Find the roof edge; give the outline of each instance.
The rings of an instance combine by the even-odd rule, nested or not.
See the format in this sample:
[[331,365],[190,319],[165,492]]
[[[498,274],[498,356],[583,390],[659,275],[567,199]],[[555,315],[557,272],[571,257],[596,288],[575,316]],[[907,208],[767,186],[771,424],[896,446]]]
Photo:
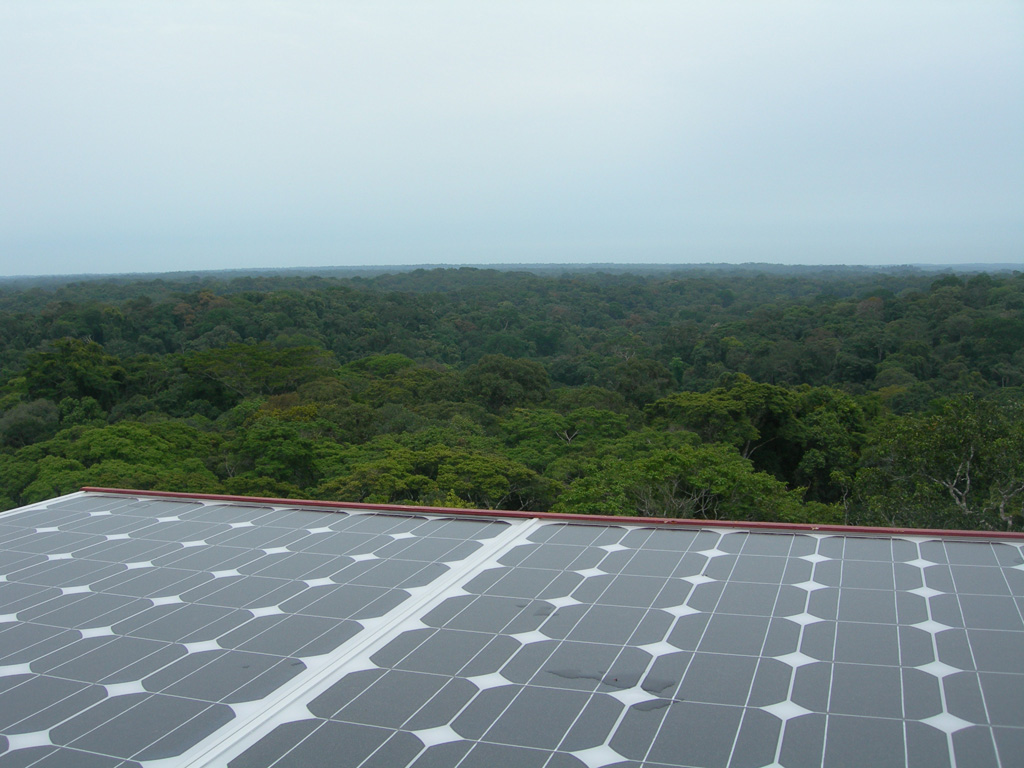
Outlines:
[[1020,532],[829,525],[759,521],[706,520],[697,519],[612,516],[485,509],[476,509],[335,501],[260,497],[84,486],[79,490],[86,492],[171,498],[282,505],[297,505],[327,509],[369,509],[383,511],[473,516],[482,517],[554,520],[626,525],[645,525],[762,530],[826,533],[929,536],[992,539],[1024,539],[1024,532]]

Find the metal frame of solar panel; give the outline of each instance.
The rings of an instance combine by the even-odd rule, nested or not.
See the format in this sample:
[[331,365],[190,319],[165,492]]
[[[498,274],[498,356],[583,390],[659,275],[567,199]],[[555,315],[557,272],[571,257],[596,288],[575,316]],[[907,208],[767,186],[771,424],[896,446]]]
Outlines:
[[568,521],[551,516],[392,509],[108,490],[82,492],[0,514],[0,768],[229,766],[236,768],[295,766],[601,768],[605,767],[1014,766],[1024,754],[1024,541],[1011,535],[968,538],[935,533],[786,530],[705,525],[666,525],[619,519]]

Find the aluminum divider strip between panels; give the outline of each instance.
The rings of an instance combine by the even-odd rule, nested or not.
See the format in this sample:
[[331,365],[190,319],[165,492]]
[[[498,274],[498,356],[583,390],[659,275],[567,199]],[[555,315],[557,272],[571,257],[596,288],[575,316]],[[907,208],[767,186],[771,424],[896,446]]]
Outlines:
[[510,528],[492,539],[467,559],[453,565],[449,572],[428,585],[407,589],[415,594],[411,598],[380,618],[360,621],[366,626],[364,630],[330,654],[320,663],[274,693],[270,698],[244,705],[233,705],[238,717],[183,754],[167,759],[144,761],[145,768],[199,768],[223,766],[281,725],[296,720],[311,717],[306,704],[334,684],[344,675],[376,666],[369,661],[371,655],[400,634],[421,624],[420,618],[445,600],[460,593],[460,586],[494,565],[503,555],[526,540],[545,520],[509,520]]

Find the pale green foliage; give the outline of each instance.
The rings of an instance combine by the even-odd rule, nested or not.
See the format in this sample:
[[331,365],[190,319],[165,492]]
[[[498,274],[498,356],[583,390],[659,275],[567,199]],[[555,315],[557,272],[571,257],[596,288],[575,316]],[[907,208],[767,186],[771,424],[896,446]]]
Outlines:
[[720,444],[701,444],[693,441],[667,448],[665,436],[648,430],[649,446],[637,445],[636,435],[609,451],[609,457],[591,462],[585,475],[573,481],[554,506],[553,511],[569,513],[718,519],[799,521],[813,517],[837,520],[838,510],[818,505],[812,510],[802,505],[799,490],[791,491],[770,475],[758,471],[731,446]]
[[532,469],[487,449],[494,444],[489,440],[441,430],[431,430],[419,435],[382,436],[363,445],[330,452],[321,465],[330,476],[319,485],[316,492],[320,497],[375,503],[398,503],[444,506],[450,497],[459,500],[461,504],[483,508],[537,508],[543,501],[545,483]]
[[15,492],[10,498],[13,504],[30,503],[74,491],[85,485],[185,490],[195,492],[215,492],[221,490],[221,483],[200,457],[209,455],[214,451],[218,438],[181,423],[169,421],[151,424],[125,422],[115,425],[70,428],[59,433],[51,440],[24,448],[8,458],[1,473],[4,485]]

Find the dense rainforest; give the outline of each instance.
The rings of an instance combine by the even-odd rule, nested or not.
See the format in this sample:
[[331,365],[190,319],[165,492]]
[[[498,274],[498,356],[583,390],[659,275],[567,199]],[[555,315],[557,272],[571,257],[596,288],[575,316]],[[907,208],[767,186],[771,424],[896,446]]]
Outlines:
[[90,485],[368,502],[583,513],[1010,530],[1024,527],[1024,273],[953,274],[912,270],[695,268],[641,271],[426,269],[362,274],[242,274],[0,282],[0,509],[14,508]]

